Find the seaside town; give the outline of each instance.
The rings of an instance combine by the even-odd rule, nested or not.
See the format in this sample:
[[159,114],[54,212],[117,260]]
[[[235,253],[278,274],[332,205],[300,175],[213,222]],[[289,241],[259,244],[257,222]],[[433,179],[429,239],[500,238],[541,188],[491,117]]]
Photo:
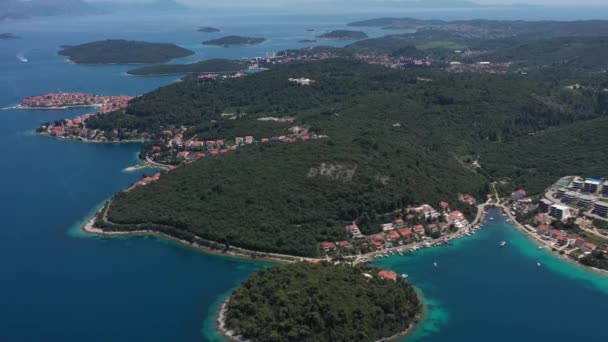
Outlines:
[[[487,194],[487,202],[478,206],[478,210],[484,211],[486,207],[501,207],[507,223],[512,223],[537,242],[539,249],[548,249],[577,262],[593,253],[608,253],[608,182],[604,179],[573,177],[564,177],[548,190],[539,200],[528,197],[524,189],[515,190],[501,205],[497,195]],[[484,227],[484,223],[480,220],[482,213],[478,212],[472,224],[459,210],[452,210],[447,202],[441,201],[437,209],[427,204],[412,208],[405,208],[392,221],[380,225],[381,232],[364,236],[356,222],[344,227],[349,239],[341,241],[324,241],[319,244],[328,259],[339,260],[356,255],[356,262],[369,262],[373,258],[379,258],[416,252],[418,249],[448,245],[451,240],[471,236]],[[468,194],[461,194],[458,199],[461,203],[471,206],[476,205],[476,199]],[[394,280],[399,276],[394,272],[383,270],[378,276],[385,279]],[[498,245],[503,248],[508,242],[502,241]]]
[[[69,119],[67,118],[41,124],[35,133],[49,135],[55,137],[70,139],[76,139],[86,141],[117,141],[121,140],[118,131],[112,132],[105,132],[101,130],[88,129],[86,126],[86,121],[93,116],[126,108],[133,96],[105,96],[83,93],[53,93],[42,95],[29,97],[23,100],[22,103],[13,108],[24,109],[64,109],[74,107],[96,107],[97,111],[80,115]],[[138,135],[136,131],[132,138],[142,139],[146,139],[147,135],[144,133]]]
[[[405,208],[397,215],[389,222],[380,225],[380,232],[369,235],[363,235],[356,221],[344,228],[348,239],[336,242],[324,241],[320,245],[327,258],[335,258],[340,259],[341,257],[368,254],[364,257],[357,260],[359,262],[367,262],[372,260],[366,256],[374,258],[387,257],[394,254],[403,255],[404,252],[414,252],[422,248],[447,245],[452,239],[474,235],[484,224],[472,224],[460,210],[451,210],[448,202],[440,201],[437,209],[426,203],[417,207]],[[476,201],[470,194],[460,195],[460,201],[466,205],[474,205]],[[479,214],[474,220],[479,220]]]

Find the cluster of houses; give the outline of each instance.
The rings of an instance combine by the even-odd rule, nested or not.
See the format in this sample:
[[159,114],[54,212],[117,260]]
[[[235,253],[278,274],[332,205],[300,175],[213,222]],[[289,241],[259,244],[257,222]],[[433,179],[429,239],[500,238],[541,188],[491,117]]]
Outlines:
[[348,240],[333,242],[326,241],[321,243],[321,249],[327,254],[352,254],[359,251],[363,252],[388,249],[415,241],[431,238],[438,238],[451,230],[458,230],[466,227],[470,224],[463,214],[457,210],[450,210],[448,202],[441,201],[438,210],[427,204],[411,209],[402,217],[395,218],[392,222],[381,225],[381,232],[369,235],[363,235],[357,224],[353,223],[346,226],[345,230]]
[[54,108],[59,103],[63,105],[62,108],[72,106],[98,106],[98,112],[83,114],[70,119],[66,119],[58,120],[53,123],[44,123],[37,129],[37,133],[44,134],[69,139],[74,139],[96,141],[113,141],[143,139],[149,139],[149,134],[135,130],[122,129],[120,130],[116,129],[108,132],[96,129],[90,129],[86,127],[86,121],[96,115],[110,112],[125,108],[133,97],[129,96],[103,96],[80,93],[62,93],[60,94],[50,94],[37,97],[33,97],[25,99],[22,104],[27,103],[30,105],[38,105],[46,103],[39,98],[49,98],[49,103],[36,108]]
[[159,163],[174,164],[186,161],[192,161],[204,158],[208,155],[212,156],[229,153],[236,150],[240,147],[254,144],[255,143],[269,143],[273,142],[286,143],[293,143],[297,141],[307,141],[313,139],[321,139],[329,137],[325,135],[319,135],[309,132],[307,128],[300,126],[293,126],[288,129],[289,134],[278,136],[265,137],[257,139],[251,135],[236,137],[232,140],[219,139],[215,140],[203,140],[196,137],[184,140],[184,136],[185,128],[177,128],[173,130],[165,130],[161,132],[159,143],[152,146],[146,155],[153,161]]
[[570,236],[565,232],[561,230],[555,229],[550,226],[546,224],[540,224],[536,229],[536,233],[544,239],[550,241],[554,242],[557,246],[570,247],[577,247],[585,253],[589,253],[597,249],[596,245],[583,239],[579,237]]
[[511,193],[510,199],[512,212],[517,212],[522,214],[526,214],[535,210],[536,210],[537,206],[535,205],[530,197],[528,197],[526,191],[522,189],[520,189]]

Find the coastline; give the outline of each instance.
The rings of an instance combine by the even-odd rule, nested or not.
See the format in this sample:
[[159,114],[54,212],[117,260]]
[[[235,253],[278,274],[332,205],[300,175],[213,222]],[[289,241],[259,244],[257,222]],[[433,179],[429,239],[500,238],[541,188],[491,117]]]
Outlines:
[[498,205],[501,209],[509,218],[513,222],[508,222],[523,234],[534,242],[539,244],[544,249],[549,251],[555,256],[561,260],[568,262],[592,272],[605,276],[608,276],[608,270],[600,269],[582,264],[577,261],[572,259],[566,255],[559,254],[547,241],[543,240],[528,229],[516,219],[504,205]]
[[73,108],[92,108],[101,107],[104,105],[100,104],[91,104],[71,105],[51,107],[36,107],[24,106],[19,104],[14,106],[2,108],[1,110],[63,110]]
[[[140,236],[152,236],[173,242],[185,247],[201,252],[210,254],[239,259],[248,260],[264,261],[274,263],[281,263],[303,261],[318,262],[325,259],[320,259],[301,257],[272,253],[258,252],[237,247],[231,246],[229,251],[225,251],[212,248],[199,244],[180,239],[165,233],[147,229],[128,231],[106,231],[94,226],[97,215],[105,211],[108,205],[104,205],[97,211],[91,217],[80,229],[85,233],[105,237],[117,237]],[[202,242],[216,243],[213,241],[197,238]]]

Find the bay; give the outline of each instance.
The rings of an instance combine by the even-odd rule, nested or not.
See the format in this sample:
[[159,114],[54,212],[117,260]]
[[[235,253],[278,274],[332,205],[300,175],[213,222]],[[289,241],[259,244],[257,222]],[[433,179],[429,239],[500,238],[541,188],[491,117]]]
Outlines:
[[[71,142],[36,136],[31,133],[40,123],[87,112],[85,108],[60,111],[0,111],[0,216],[2,220],[0,232],[0,341],[34,341],[51,340],[74,341],[168,341],[220,340],[214,328],[215,311],[227,294],[252,272],[268,265],[200,253],[156,238],[102,238],[83,235],[78,228],[104,201],[151,170],[129,173],[122,170],[137,162],[138,144],[102,144]],[[606,279],[558,259],[546,252],[537,250],[533,243],[498,219],[472,239],[459,241],[449,248],[426,250],[414,256],[382,260],[381,266],[408,273],[412,282],[421,289],[428,303],[428,314],[412,338],[419,340],[464,340],[477,341],[514,339],[567,341],[578,340],[604,340],[608,337],[601,329],[601,310],[608,302]],[[0,42],[0,107],[15,105],[25,96],[60,91],[80,91],[111,95],[138,95],[175,81],[178,77],[128,77],[123,74],[134,66],[120,65],[94,66],[71,64],[55,54],[61,45],[82,43],[98,39],[121,38],[175,43],[193,50],[197,54],[171,62],[184,63],[210,58],[236,58],[265,55],[285,49],[303,47],[296,41],[313,37],[319,32],[305,32],[309,28],[321,30],[343,29],[346,22],[369,18],[367,13],[343,16],[254,15],[250,13],[232,13],[228,15],[201,15],[154,17],[102,16],[98,17],[39,19],[2,25],[2,31],[12,32],[24,38]],[[247,35],[268,38],[266,44],[228,48],[201,46],[200,41],[229,34]],[[210,35],[195,32],[198,26],[219,26],[224,32]],[[386,34],[383,30],[364,29],[371,37]],[[509,240],[508,248],[498,249],[499,240]],[[22,53],[29,61],[24,64],[15,57]],[[322,42],[340,47],[350,42]],[[429,268],[434,259],[440,264],[437,269]],[[536,265],[537,259],[544,265],[539,269]],[[452,18],[465,15],[453,12]],[[451,16],[435,12],[434,16]]]

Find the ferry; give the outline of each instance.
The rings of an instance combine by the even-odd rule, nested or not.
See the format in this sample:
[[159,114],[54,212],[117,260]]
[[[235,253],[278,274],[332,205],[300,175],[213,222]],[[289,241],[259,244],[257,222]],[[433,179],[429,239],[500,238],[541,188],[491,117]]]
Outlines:
[[503,247],[508,243],[506,241],[501,241],[499,245],[501,246],[499,247]]

